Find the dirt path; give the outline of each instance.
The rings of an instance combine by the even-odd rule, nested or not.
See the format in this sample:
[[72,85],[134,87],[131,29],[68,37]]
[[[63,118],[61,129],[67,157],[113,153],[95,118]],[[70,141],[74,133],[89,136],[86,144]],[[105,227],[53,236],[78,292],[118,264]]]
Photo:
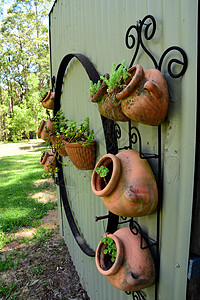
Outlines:
[[[81,285],[79,278],[72,261],[67,247],[59,233],[58,209],[50,210],[41,221],[41,225],[52,231],[51,237],[46,239],[45,243],[39,244],[32,242],[27,245],[19,240],[26,238],[32,238],[37,228],[20,229],[15,235],[12,242],[6,245],[0,252],[0,261],[5,260],[14,262],[14,266],[6,271],[0,271],[0,300],[9,299],[47,300],[60,299],[72,300],[89,299],[86,292]],[[34,153],[34,149],[38,150],[38,141],[33,141],[27,144],[23,143],[11,144],[0,144],[0,156],[27,154]],[[55,187],[51,178],[37,181],[34,185],[39,185],[44,184],[45,190],[31,196],[43,202],[52,201],[57,201],[57,197]],[[2,292],[6,290],[6,295]]]

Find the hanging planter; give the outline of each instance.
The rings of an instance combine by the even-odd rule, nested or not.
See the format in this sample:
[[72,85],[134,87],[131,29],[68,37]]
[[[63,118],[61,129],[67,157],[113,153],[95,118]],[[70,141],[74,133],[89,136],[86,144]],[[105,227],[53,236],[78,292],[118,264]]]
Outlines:
[[63,140],[64,146],[65,144],[65,149],[70,159],[76,168],[80,170],[89,170],[94,169],[96,156],[95,152],[96,152],[95,142],[94,138],[90,143],[91,144],[87,145],[83,142],[84,143],[71,143]]
[[100,77],[100,81],[96,84],[91,83],[90,89],[91,95],[91,101],[98,104],[100,114],[110,119],[117,121],[127,121],[131,119],[137,122],[149,125],[160,125],[165,119],[167,114],[169,99],[167,84],[161,72],[155,69],[151,69],[144,71],[140,65],[136,65],[127,70],[125,65],[125,61],[123,61],[119,68],[116,68],[114,63],[111,73]]
[[[109,154],[104,155],[97,163],[93,172],[91,182],[92,191],[93,191],[95,195],[102,197],[103,202],[108,210],[117,215],[127,217],[137,217],[152,214],[156,209],[158,201],[158,194],[156,182],[152,171],[146,159],[141,159],[138,152],[135,150],[125,150],[118,153],[117,155]],[[107,173],[103,175],[101,170],[99,173],[99,168],[108,169]]]
[[[124,122],[129,120],[129,118],[122,112],[121,105],[119,101],[116,101],[116,97],[111,93],[108,93],[107,90],[108,87],[105,82],[101,79],[100,80],[100,86],[97,92],[93,95],[91,93],[91,99],[90,97],[91,102],[94,102],[98,104],[99,113],[105,117],[112,120],[116,121],[120,121]],[[109,74],[105,74],[104,76],[105,78],[109,78]]]
[[55,152],[51,151],[49,152],[45,151],[42,155],[41,157],[40,164],[44,166],[44,168],[47,172],[54,173],[55,173],[56,167],[56,165]]
[[116,252],[114,260],[112,255],[108,252],[106,243],[101,241],[98,245],[96,251],[95,260],[98,271],[103,275],[105,275],[111,284],[118,289],[125,291],[138,291],[142,289],[146,288],[150,286],[154,283],[155,279],[155,268],[153,260],[150,251],[146,246],[146,242],[143,240],[143,248],[141,248],[141,237],[140,233],[134,235],[129,228],[122,228],[111,234],[105,234],[104,237],[108,238],[113,241],[116,247]]
[[53,119],[49,119],[46,121],[42,120],[40,125],[38,129],[38,135],[41,135],[41,138],[45,141],[47,141],[49,138],[51,133],[52,134],[54,131],[53,123]]
[[65,148],[64,139],[64,135],[61,135],[57,136],[56,133],[52,133],[50,136],[50,140],[52,143],[54,148],[58,153],[61,156],[68,156],[67,152]]
[[41,101],[43,107],[47,109],[53,110],[54,108],[55,92],[49,91],[45,94],[45,95]]
[[116,94],[116,99],[121,102],[121,107],[124,114],[129,118],[137,122],[149,125],[160,125],[165,119],[167,114],[168,108],[169,98],[167,84],[162,74],[159,70],[155,69],[151,69],[144,71],[140,65],[136,65],[131,68],[127,70],[131,75],[131,81],[129,77],[126,82],[126,87],[120,92]]

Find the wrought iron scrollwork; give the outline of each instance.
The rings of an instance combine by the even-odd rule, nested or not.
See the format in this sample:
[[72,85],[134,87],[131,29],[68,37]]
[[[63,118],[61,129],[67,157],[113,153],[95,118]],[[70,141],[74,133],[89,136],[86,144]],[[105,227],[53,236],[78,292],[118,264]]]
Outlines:
[[142,291],[134,291],[132,292],[124,292],[128,295],[132,295],[132,299],[135,300],[146,300],[147,298],[146,299],[146,294]]
[[[122,224],[129,223],[129,227],[132,233],[132,234],[136,236],[136,235],[140,234],[141,238],[140,243],[140,248],[142,249],[146,249],[157,245],[157,242],[149,237],[143,232],[141,227],[137,221],[136,221],[132,218],[127,219],[126,217],[121,217],[122,221],[117,224]],[[144,241],[146,242],[144,246]]]
[[[158,62],[149,50],[148,50],[143,41],[143,37],[142,33],[144,30],[144,37],[147,41],[151,40],[154,36],[156,31],[156,22],[155,18],[151,15],[146,15],[142,20],[138,20],[136,25],[131,25],[128,29],[125,36],[125,42],[126,46],[128,49],[132,49],[136,46],[134,54],[129,67],[132,67],[138,54],[140,47],[141,46],[145,53],[149,56],[153,63],[155,68],[161,71],[163,61],[169,53],[175,51],[179,53],[182,57],[182,60],[181,60],[177,58],[173,58],[169,60],[167,70],[169,74],[172,78],[178,78],[184,75],[185,72],[187,68],[188,62],[187,56],[184,50],[181,48],[177,46],[171,46],[165,50],[161,57],[159,61]],[[182,66],[182,70],[179,73],[175,74],[172,70],[172,65],[174,64],[178,64]],[[134,28],[137,34],[137,37],[135,37],[132,32]]]

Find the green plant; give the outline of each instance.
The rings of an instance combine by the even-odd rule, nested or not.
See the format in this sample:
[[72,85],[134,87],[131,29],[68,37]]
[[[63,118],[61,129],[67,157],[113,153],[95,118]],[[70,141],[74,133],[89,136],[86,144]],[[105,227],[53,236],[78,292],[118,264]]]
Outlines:
[[89,89],[91,94],[94,95],[95,95],[100,87],[101,83],[100,80],[96,83],[92,83],[94,82],[90,81],[90,89]]
[[123,60],[120,66],[116,70],[116,66],[114,62],[112,68],[112,69],[108,79],[106,77],[102,76],[100,78],[105,82],[108,87],[107,90],[109,93],[113,93],[114,92],[116,88],[123,88],[125,85],[125,81],[131,74],[127,72],[127,68],[125,64],[125,60]]
[[85,120],[78,125],[77,125],[76,121],[73,120],[69,122],[68,121],[67,128],[65,129],[60,128],[61,133],[64,135],[64,139],[68,142],[73,143],[77,143],[75,142],[81,143],[83,147],[88,146],[93,142],[94,138],[94,131],[90,129],[89,118],[87,117],[86,116]]
[[15,288],[16,287],[16,283],[15,283],[13,278],[12,281],[8,284],[7,285],[5,281],[1,279],[0,282],[0,293],[1,293],[6,297],[3,299],[8,299],[10,296],[12,292]]
[[[126,79],[130,76],[131,76],[131,74],[127,72],[127,68],[125,64],[125,60],[123,60],[121,64],[118,68],[116,68],[116,64],[114,62],[113,64],[111,72],[109,76],[109,78],[107,78],[104,76],[100,76],[101,79],[106,83],[107,87],[107,92],[110,93],[115,93],[116,91],[117,90],[122,89],[124,88]],[[90,82],[90,91],[93,96],[96,93],[100,86],[100,79],[97,84],[95,83]]]
[[107,182],[105,178],[107,175],[109,171],[110,170],[106,167],[102,165],[103,166],[98,167],[95,169],[96,173],[100,175],[100,177],[102,177],[106,185],[107,185]]
[[117,250],[116,245],[113,239],[109,237],[105,236],[107,237],[102,237],[101,242],[102,243],[106,245],[106,249],[105,247],[104,252],[105,256],[107,254],[111,256],[111,261],[114,262],[115,262],[115,261],[117,254]]
[[52,237],[52,236],[54,232],[54,230],[53,229],[49,229],[44,227],[39,227],[33,235],[33,238],[30,240],[32,241],[39,245],[40,245],[45,242],[47,238]]

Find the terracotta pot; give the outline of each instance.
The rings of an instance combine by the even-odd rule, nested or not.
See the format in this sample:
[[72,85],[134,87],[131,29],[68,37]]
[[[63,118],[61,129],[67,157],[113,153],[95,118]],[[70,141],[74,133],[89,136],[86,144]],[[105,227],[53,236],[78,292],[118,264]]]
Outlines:
[[95,164],[96,153],[95,152],[95,141],[92,142],[91,145],[83,147],[81,143],[71,143],[64,141],[63,142],[65,146],[65,149],[70,159],[76,168],[80,170],[89,170],[94,168]]
[[[158,201],[158,194],[156,182],[152,171],[146,159],[141,159],[138,152],[134,150],[125,150],[118,153],[117,155],[109,154],[104,155],[97,163],[93,172],[91,182],[92,191],[98,196],[102,197],[103,202],[108,210],[117,215],[127,217],[137,217],[147,215],[153,213],[156,209]],[[102,165],[106,167],[110,170],[105,178],[105,180],[94,170]]]
[[53,121],[52,119],[48,119],[46,122],[43,120],[42,120],[38,130],[38,135],[41,135],[41,138],[45,141],[47,141],[50,136],[54,131],[53,125],[52,121]]
[[[117,255],[114,263],[112,264],[110,261],[109,255],[103,252],[106,246],[106,245],[101,242],[98,245],[96,251],[95,260],[98,271],[102,274],[106,276],[110,283],[115,287],[121,290],[126,291],[137,291],[146,288],[150,286],[154,283],[155,279],[155,268],[152,256],[149,249],[141,249],[140,245],[141,239],[141,234],[134,235],[129,228],[121,228],[113,234],[104,234],[113,239],[116,244],[117,251]],[[146,243],[143,238],[142,246],[146,246]]]
[[151,69],[144,71],[140,65],[136,65],[129,69],[128,68],[128,72],[131,73],[132,79],[128,79],[127,85],[121,92],[117,93],[116,98],[118,101],[121,100],[121,107],[124,114],[129,118],[137,122],[150,125],[160,125],[165,119],[167,114],[169,99],[167,84],[162,74],[159,70],[155,69]]
[[44,166],[44,168],[47,172],[54,173],[56,166],[56,160],[54,154],[55,156],[55,152],[51,151],[49,152],[45,151],[42,155],[41,157],[40,164]]
[[[105,117],[112,120],[116,121],[120,121],[124,122],[129,120],[129,118],[122,112],[121,105],[117,99],[116,99],[114,94],[109,94],[107,91],[107,86],[105,82],[101,79],[100,78],[101,84],[101,85],[99,89],[95,95],[91,96],[91,101],[97,103],[98,105],[99,113]],[[109,74],[105,74],[104,76],[108,78],[109,76]]]
[[53,134],[50,135],[50,139],[53,145],[55,150],[60,154],[58,155],[64,156],[68,156],[67,151],[66,153],[65,146],[63,141],[64,139],[64,135],[60,135],[59,137],[55,136],[57,135],[53,133]]
[[54,102],[55,96],[55,92],[48,91],[46,95],[41,101],[43,107],[47,109],[53,110],[54,108]]

